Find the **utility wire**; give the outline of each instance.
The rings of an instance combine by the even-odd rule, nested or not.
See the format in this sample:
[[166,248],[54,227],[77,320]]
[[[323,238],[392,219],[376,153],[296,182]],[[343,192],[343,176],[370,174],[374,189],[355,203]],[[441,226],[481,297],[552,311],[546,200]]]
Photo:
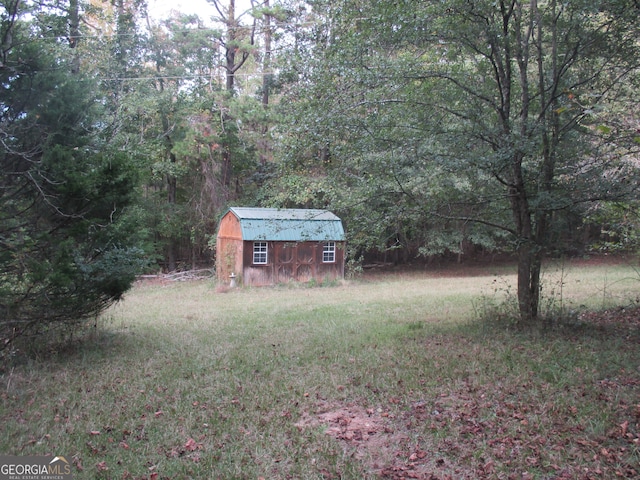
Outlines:
[[[156,76],[122,77],[99,77],[96,79],[104,81],[108,80],[125,81],[147,81],[170,80],[189,80],[202,78],[209,79],[215,77],[222,77],[227,75],[224,71],[220,73],[212,74],[198,74],[179,76]],[[273,72],[261,72],[257,73],[234,73],[233,76],[249,77],[274,76]]]

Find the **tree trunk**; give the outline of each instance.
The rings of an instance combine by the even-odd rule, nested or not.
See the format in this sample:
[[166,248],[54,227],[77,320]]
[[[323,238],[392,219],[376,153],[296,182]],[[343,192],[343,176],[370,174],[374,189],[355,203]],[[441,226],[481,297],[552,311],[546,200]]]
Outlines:
[[[269,105],[269,100],[271,77],[271,73],[270,69],[271,65],[271,22],[270,24],[271,16],[268,12],[265,16],[265,26],[264,30],[265,40],[264,38],[265,44],[264,50],[265,50],[263,65],[263,80],[262,103],[265,108]],[[270,0],[265,0],[264,5],[267,10],[270,6]]]
[[[237,21],[235,17],[235,0],[229,0],[227,19],[226,60],[226,90],[229,98],[233,97],[235,85],[236,58],[237,42]],[[231,178],[232,155],[230,149],[230,142],[225,142],[222,146],[222,184],[225,188],[226,193],[228,195]],[[222,127],[225,135],[229,135],[228,124],[234,120],[225,110],[222,115]]]
[[[228,195],[231,182],[231,154],[228,147],[225,147],[222,153],[222,161],[221,182],[225,190],[225,194]],[[231,120],[231,118],[225,115],[222,122],[226,122]]]
[[[271,71],[271,14],[265,14],[264,39],[265,43],[264,52],[263,70],[262,103],[263,107],[266,111],[269,107],[270,89],[272,80]],[[269,129],[268,123],[265,123],[261,129],[262,136],[259,142],[260,160],[260,164],[266,164],[269,158],[269,141],[267,137]],[[265,0],[264,5],[267,10],[270,6],[270,0]]]
[[541,257],[537,245],[528,243],[521,246],[518,252],[518,280],[517,278],[518,290],[517,292],[520,321],[525,324],[532,324],[538,320],[539,312],[541,269]]
[[519,313],[521,321],[528,323],[533,321],[531,309],[532,304],[531,287],[532,261],[529,245],[522,245],[519,250],[518,255],[518,274],[517,283],[518,287],[517,292]]
[[[542,254],[539,241],[545,233],[545,225],[539,222],[540,215],[532,208],[523,166],[526,154],[519,145],[511,145],[515,150],[513,160],[513,189],[511,200],[519,244],[518,251],[518,304],[521,322],[531,324],[537,321],[539,311],[541,262]],[[511,50],[508,43],[505,44],[505,62],[510,63],[515,58],[518,67],[519,97],[520,109],[518,115],[518,138],[527,139],[531,137],[530,124],[531,89],[529,68],[531,39],[534,31],[537,6],[537,0],[530,0],[528,15],[525,5],[519,2],[513,4],[513,10],[504,19],[511,21],[515,37]],[[505,27],[505,36],[508,35],[509,29]],[[514,91],[508,89],[509,95]],[[510,130],[504,129],[511,134]]]
[[[78,0],[70,0],[69,5],[69,12],[68,16],[69,28],[69,37],[68,41],[70,49],[76,49],[80,37],[79,24],[79,7]],[[77,49],[74,53],[72,65],[72,73],[75,74],[79,73],[80,69],[80,58]]]
[[520,320],[525,323],[531,323],[535,321],[538,315],[541,251],[536,243],[534,236],[534,228],[532,214],[526,189],[522,165],[524,154],[516,151],[513,158],[512,177],[512,186],[509,190],[509,196],[516,230],[518,246],[517,250],[518,256],[518,267],[517,292]]
[[[245,35],[241,32],[239,18],[236,18],[236,0],[228,0],[228,7],[225,14],[221,5],[221,0],[213,0],[213,4],[217,9],[221,19],[225,24],[227,30],[224,42],[225,46],[225,67],[226,83],[225,88],[229,101],[235,94],[235,74],[244,64],[250,56],[249,51],[243,50],[241,42],[245,41]],[[222,152],[222,176],[221,183],[225,187],[227,195],[229,195],[234,163],[234,154],[230,137],[237,135],[235,131],[234,118],[230,113],[230,109],[223,106],[222,123],[223,137],[228,137],[221,140]],[[253,24],[250,28],[249,45],[255,45],[255,28],[256,24],[255,19]]]
[[226,56],[226,91],[231,95],[233,95],[234,89],[236,62],[235,58],[237,49],[236,34],[237,22],[235,16],[235,0],[229,0],[227,23]]
[[[177,270],[178,243],[173,232],[172,231],[167,247],[167,268],[169,272]],[[167,201],[170,206],[175,206],[177,202],[177,178],[172,175],[167,176]],[[173,153],[169,153],[172,163],[176,163],[176,158]]]

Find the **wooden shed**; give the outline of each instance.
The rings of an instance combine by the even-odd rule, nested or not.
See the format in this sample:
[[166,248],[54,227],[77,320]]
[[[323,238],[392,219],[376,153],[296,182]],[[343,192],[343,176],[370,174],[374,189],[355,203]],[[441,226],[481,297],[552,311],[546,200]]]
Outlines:
[[345,233],[340,218],[327,210],[307,209],[284,209],[232,207],[221,219],[217,236],[216,265],[218,279],[223,282],[228,282],[233,273],[238,284],[258,286],[263,285],[270,285],[292,281],[307,282],[313,279],[319,282],[344,278],[345,251]]

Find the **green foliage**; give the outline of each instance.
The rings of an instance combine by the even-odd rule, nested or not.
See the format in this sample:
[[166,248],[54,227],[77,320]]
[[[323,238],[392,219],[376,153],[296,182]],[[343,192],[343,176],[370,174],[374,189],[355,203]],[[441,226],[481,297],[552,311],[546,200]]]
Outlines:
[[586,219],[587,225],[592,224],[601,226],[601,230],[599,235],[590,246],[595,251],[601,253],[638,253],[640,250],[640,221],[637,203],[614,203],[610,202],[598,206]]
[[506,248],[517,251],[521,260],[518,293],[523,320],[537,317],[540,263],[545,254],[567,248],[559,232],[595,202],[635,198],[638,175],[635,158],[633,111],[635,92],[631,86],[638,73],[637,4],[620,0],[597,7],[590,3],[520,2],[503,3],[456,1],[445,2],[313,2],[324,22],[308,32],[315,44],[304,44],[296,51],[306,68],[291,67],[299,81],[283,111],[291,118],[284,151],[292,172],[307,171],[315,177],[325,176],[338,196],[331,205],[348,222],[350,236],[366,248],[386,249],[398,247],[424,254],[464,251],[465,244],[485,249]]
[[[249,95],[238,96],[227,91],[221,81],[225,55],[220,46],[225,37],[224,25],[209,26],[196,16],[176,14],[159,22],[148,21],[146,31],[133,24],[128,26],[127,35],[136,38],[136,48],[131,49],[131,55],[139,55],[140,60],[135,62],[122,61],[107,72],[108,76],[122,70],[121,77],[102,82],[102,89],[112,111],[114,142],[129,152],[134,152],[143,187],[137,197],[139,225],[152,236],[155,258],[164,269],[190,268],[211,262],[211,252],[208,245],[210,237],[215,234],[217,220],[229,201],[237,198],[252,187],[248,179],[256,169],[256,144],[264,135],[258,133],[266,121],[263,107]],[[115,84],[121,95],[115,98],[108,95]],[[142,12],[130,6],[131,14],[140,19]]]
[[140,237],[132,224],[125,222],[127,209],[137,193],[138,177],[128,154],[110,147],[100,128],[100,106],[91,93],[96,88],[92,80],[72,71],[73,58],[51,38],[43,38],[37,34],[42,19],[16,16],[2,23],[0,37],[9,39],[0,73],[5,95],[1,102],[0,123],[2,142],[0,153],[0,272],[0,350],[12,347],[17,338],[38,335],[58,328],[72,334],[73,327],[89,317],[95,316],[123,296],[146,263],[144,252],[136,245]]

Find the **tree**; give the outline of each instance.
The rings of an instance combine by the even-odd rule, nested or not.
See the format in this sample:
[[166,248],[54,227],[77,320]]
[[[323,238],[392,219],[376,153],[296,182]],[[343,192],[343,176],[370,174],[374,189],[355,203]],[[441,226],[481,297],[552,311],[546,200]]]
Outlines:
[[[635,162],[628,156],[631,132],[617,129],[613,137],[614,124],[605,125],[606,113],[628,97],[625,82],[638,66],[638,45],[634,18],[638,12],[630,2],[573,2],[569,4],[534,0],[529,2],[503,1],[497,5],[454,2],[449,5],[450,13],[434,7],[433,33],[451,49],[452,60],[416,77],[433,79],[451,94],[461,96],[466,106],[442,102],[439,106],[458,119],[452,139],[475,140],[480,148],[468,161],[476,161],[479,152],[484,158],[477,167],[501,189],[511,209],[511,222],[500,226],[513,236],[518,257],[518,304],[522,321],[534,321],[539,315],[541,261],[552,247],[554,215],[590,202],[629,197],[636,194],[636,184],[628,181],[638,176]],[[458,58],[466,63],[460,70]]]
[[159,25],[147,24],[150,35],[148,44],[149,64],[154,66],[143,75],[153,81],[139,86],[139,94],[134,103],[140,107],[135,124],[144,124],[144,136],[147,144],[162,139],[157,155],[152,164],[152,175],[148,183],[153,186],[161,178],[166,185],[155,193],[165,195],[165,200],[155,199],[158,216],[156,228],[162,239],[167,242],[166,266],[170,270],[176,270],[180,250],[184,251],[184,245],[190,245],[192,265],[197,264],[198,253],[206,249],[212,225],[227,197],[223,179],[219,149],[222,134],[218,125],[221,111],[219,106],[222,88],[218,79],[217,63],[222,59],[215,40],[221,35],[218,30],[204,27],[197,17],[178,14]]
[[69,36],[66,12],[56,10],[59,4],[44,5],[10,0],[2,4],[0,36],[3,40],[0,74],[3,90],[0,102],[0,280],[0,351],[10,347],[17,338],[36,335],[55,329],[73,328],[86,318],[97,315],[124,295],[144,263],[143,252],[136,247],[135,228],[122,220],[136,190],[136,175],[125,153],[111,149],[100,128],[100,105],[90,93],[96,89],[94,82],[78,71],[76,57],[64,43]]
[[215,222],[228,202],[239,197],[245,178],[253,173],[255,163],[254,141],[258,112],[260,127],[265,116],[258,111],[259,104],[246,93],[251,82],[236,80],[238,69],[255,65],[251,33],[256,26],[244,26],[230,1],[230,13],[216,1],[220,16],[212,26],[195,15],[184,15],[176,12],[161,22],[153,23],[138,2],[123,1],[119,1],[104,29],[114,30],[116,34],[103,40],[113,54],[102,57],[91,55],[102,82],[105,105],[109,105],[109,123],[114,143],[135,155],[144,186],[139,199],[140,224],[152,233],[160,264],[169,270],[202,264],[210,258],[209,238],[215,230]]
[[[501,0],[497,2],[456,0],[445,2],[432,1],[366,2],[354,0],[339,2],[312,2],[326,17],[320,53],[305,65],[308,73],[292,108],[298,124],[291,137],[300,130],[303,145],[328,146],[331,165],[323,171],[370,191],[364,201],[375,212],[385,212],[380,221],[405,216],[440,229],[452,221],[460,227],[483,227],[473,234],[485,238],[488,228],[508,235],[518,258],[518,304],[522,322],[538,321],[542,259],[557,246],[557,229],[563,216],[595,202],[635,197],[637,193],[636,133],[625,120],[636,93],[628,82],[638,70],[638,7],[633,1],[575,2]],[[384,199],[381,211],[374,206]]]
[[236,94],[236,74],[245,64],[250,57],[255,46],[256,20],[252,21],[251,25],[241,25],[241,18],[249,12],[236,13],[236,0],[226,0],[226,5],[220,0],[210,0],[218,13],[216,21],[224,26],[225,33],[217,39],[224,52],[224,59],[223,68],[225,72],[225,81],[226,98],[222,106],[222,129],[221,148],[223,160],[222,169],[224,186],[227,188],[231,187],[232,174],[235,162],[234,155],[238,142],[238,128],[236,124],[237,119],[231,115],[229,103]]
[[154,24],[146,13],[144,2],[120,0],[86,12],[82,19],[96,31],[88,40],[92,45],[83,64],[99,79],[101,101],[105,106],[103,121],[113,147],[128,152],[139,174],[140,184],[131,213],[146,238],[145,244],[153,250],[156,261],[164,268],[172,271],[190,264],[197,265],[209,258],[205,228],[212,231],[210,223],[218,214],[216,210],[204,226],[203,218],[210,214],[209,207],[224,196],[221,191],[203,191],[202,184],[216,185],[214,170],[203,157],[210,157],[211,147],[217,143],[215,125],[200,129],[204,117],[214,123],[217,116],[214,95],[219,89],[217,74],[211,63],[221,60],[215,45],[217,30],[205,27],[195,15],[187,16],[175,12],[170,18]]

